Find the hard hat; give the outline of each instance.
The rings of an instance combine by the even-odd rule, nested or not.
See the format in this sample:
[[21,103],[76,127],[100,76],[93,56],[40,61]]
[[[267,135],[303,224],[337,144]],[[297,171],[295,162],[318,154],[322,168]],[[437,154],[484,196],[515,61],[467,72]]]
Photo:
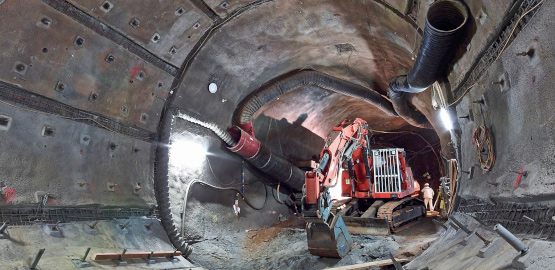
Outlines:
[[430,185],[427,183],[425,183],[425,187],[428,187]]

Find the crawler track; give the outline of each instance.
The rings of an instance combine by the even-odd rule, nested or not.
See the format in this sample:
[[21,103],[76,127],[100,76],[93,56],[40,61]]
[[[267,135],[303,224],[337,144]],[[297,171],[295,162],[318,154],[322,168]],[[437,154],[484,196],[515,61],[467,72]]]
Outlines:
[[391,232],[397,232],[403,229],[409,227],[403,226],[409,222],[419,218],[425,215],[426,213],[424,205],[422,201],[418,199],[410,197],[408,197],[401,200],[395,201],[391,201],[386,203],[378,209],[377,218],[382,219],[387,218],[390,228]]

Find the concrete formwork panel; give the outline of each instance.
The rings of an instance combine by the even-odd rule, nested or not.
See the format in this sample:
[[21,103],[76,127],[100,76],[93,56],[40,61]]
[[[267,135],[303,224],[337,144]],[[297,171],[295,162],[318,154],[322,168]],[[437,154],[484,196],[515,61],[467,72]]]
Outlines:
[[170,1],[159,1],[153,5],[152,1],[138,1],[104,0],[92,1],[72,0],[68,2],[75,5],[83,11],[127,36],[152,53],[176,66],[180,66],[190,51],[207,29],[211,27],[212,23],[211,19],[207,16],[188,0]]
[[3,193],[0,205],[4,206],[16,204],[41,203],[45,194],[49,194],[46,204],[50,206],[79,206],[95,204],[109,206],[137,206],[146,207],[156,203],[153,184],[153,145],[147,142],[128,137],[99,128],[49,115],[26,111],[0,103],[0,114],[11,117],[11,126],[9,130],[0,130],[0,181],[5,188],[16,192],[10,199]]
[[7,37],[0,42],[0,55],[4,64],[0,67],[0,79],[47,97],[80,109],[95,112],[128,124],[155,131],[159,120],[159,116],[173,79],[171,75],[157,68],[112,42],[104,38],[42,2],[38,1],[28,1],[24,5],[17,1],[6,1],[0,7],[0,15],[3,19],[0,29],[1,35]]
[[219,16],[223,18],[235,11],[255,1],[251,0],[204,0],[205,3]]

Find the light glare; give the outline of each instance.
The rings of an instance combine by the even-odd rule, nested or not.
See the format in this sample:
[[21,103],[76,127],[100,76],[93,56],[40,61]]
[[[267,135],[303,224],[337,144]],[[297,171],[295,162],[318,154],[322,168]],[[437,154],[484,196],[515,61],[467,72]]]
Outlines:
[[193,167],[201,165],[205,159],[207,152],[204,146],[200,143],[195,141],[189,140],[178,140],[171,143],[170,149],[170,158],[173,159],[171,163],[177,164],[181,164],[187,167]]
[[445,128],[449,130],[451,130],[453,127],[453,123],[452,125],[451,119],[449,114],[445,108],[441,108],[440,111],[440,117],[442,121]]

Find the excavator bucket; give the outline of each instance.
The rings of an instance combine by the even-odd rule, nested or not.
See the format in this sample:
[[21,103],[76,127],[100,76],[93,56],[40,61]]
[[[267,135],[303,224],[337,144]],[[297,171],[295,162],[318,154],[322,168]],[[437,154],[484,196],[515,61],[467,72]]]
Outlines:
[[342,258],[351,250],[352,240],[345,224],[341,216],[334,216],[334,217],[330,225],[326,224],[322,219],[314,219],[307,223],[306,227],[309,252],[313,255],[325,257],[329,257]]

